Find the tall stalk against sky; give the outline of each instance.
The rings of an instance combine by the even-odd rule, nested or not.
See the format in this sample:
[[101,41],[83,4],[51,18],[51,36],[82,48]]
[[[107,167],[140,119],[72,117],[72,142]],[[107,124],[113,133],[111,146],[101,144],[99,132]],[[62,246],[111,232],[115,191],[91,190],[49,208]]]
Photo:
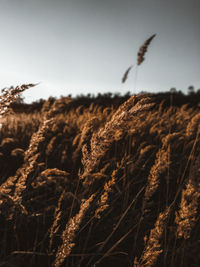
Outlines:
[[[153,34],[150,38],[147,39],[139,49],[138,53],[137,54],[137,63],[135,71],[134,86],[134,91],[136,88],[137,79],[138,71],[138,66],[142,64],[141,63],[145,60],[145,57],[144,56],[147,51],[147,49],[153,39],[156,35],[157,34]],[[122,83],[125,83],[128,77],[128,75],[133,66],[131,65],[125,72],[122,78]]]

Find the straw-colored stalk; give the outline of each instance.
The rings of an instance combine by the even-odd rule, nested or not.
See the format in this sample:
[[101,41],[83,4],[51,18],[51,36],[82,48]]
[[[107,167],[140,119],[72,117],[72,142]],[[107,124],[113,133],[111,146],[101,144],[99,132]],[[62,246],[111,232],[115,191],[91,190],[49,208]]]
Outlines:
[[176,216],[175,221],[177,225],[176,234],[177,237],[180,238],[189,239],[191,234],[191,232],[196,222],[197,218],[198,202],[200,198],[200,192],[196,191],[196,189],[193,184],[189,181],[185,189],[182,190],[182,194],[181,199],[180,208],[178,212],[176,212]]
[[194,138],[198,130],[199,133],[200,129],[200,113],[197,113],[189,122],[186,129],[186,136],[189,138]]
[[152,167],[148,176],[147,187],[146,185],[145,193],[143,201],[143,206],[142,208],[143,212],[149,211],[148,210],[148,204],[151,200],[153,196],[157,190],[159,186],[160,182],[160,180],[159,180],[161,176],[167,169],[169,165],[169,147],[168,145],[167,149],[163,147],[159,149],[156,155],[156,159],[154,164]]
[[161,241],[165,227],[166,227],[167,221],[170,213],[170,209],[168,206],[164,212],[160,213],[155,223],[155,227],[150,231],[149,239],[145,236],[144,240],[145,242],[145,247],[141,256],[139,260],[135,257],[134,263],[134,267],[149,267],[154,266],[157,260],[159,255],[163,252],[163,249],[161,249]]
[[[88,180],[90,174],[97,166],[99,162],[109,149],[114,141],[119,141],[122,137],[124,132],[128,130],[130,126],[129,123],[133,118],[134,116],[138,115],[142,112],[149,110],[155,104],[151,102],[151,98],[147,97],[136,96],[132,96],[131,98],[118,108],[118,109],[114,114],[111,119],[111,120],[106,123],[104,128],[99,129],[98,133],[94,133],[91,139],[90,144],[91,151],[88,150],[86,145],[83,146],[82,151],[83,155],[82,159],[82,163],[84,167],[84,171],[80,178],[84,179],[83,184],[88,185],[93,182]],[[122,134],[116,136],[116,132],[120,131]]]
[[182,194],[181,198],[180,207],[176,215],[175,221],[177,225],[176,234],[177,237],[180,238],[189,239],[191,235],[191,232],[197,220],[197,212],[199,207],[198,207],[200,199],[200,161],[198,156],[193,166],[191,168],[190,174],[190,178],[187,184],[185,189],[182,190]]
[[157,34],[153,34],[151,37],[146,40],[140,48],[138,52],[137,63],[137,65],[139,65],[143,62],[145,58],[144,56],[147,51],[147,49],[153,39],[156,35]]
[[2,89],[2,94],[0,96],[0,117],[5,114],[11,111],[11,109],[9,107],[11,103],[15,102],[21,93],[31,87],[33,87],[37,85],[38,84],[22,84],[24,85],[14,87],[6,88]]
[[[2,94],[0,96],[0,118],[2,118],[2,116],[11,112],[12,112],[10,105],[15,102],[20,94],[24,91],[28,89],[37,85],[38,84],[22,84],[24,85],[14,87],[6,88],[2,90]],[[8,178],[0,187],[0,193],[9,195],[11,193],[18,178],[17,176],[13,176]]]
[[13,194],[13,200],[18,201],[16,202],[22,203],[22,195],[26,188],[29,179],[35,171],[35,169],[37,169],[38,160],[40,156],[40,154],[39,147],[41,143],[45,141],[45,134],[48,129],[52,126],[53,120],[45,120],[41,125],[36,133],[33,134],[30,142],[29,147],[25,153],[25,162],[21,168],[17,170],[16,176],[12,176],[7,179],[0,187],[0,192],[8,194]]
[[54,263],[54,266],[57,267],[61,266],[61,265],[67,257],[71,252],[72,249],[75,245],[74,241],[75,235],[78,230],[83,219],[85,214],[89,208],[91,203],[93,200],[95,196],[95,194],[93,194],[86,200],[82,200],[82,203],[80,207],[79,213],[74,216],[75,217],[70,218],[70,219],[66,225],[64,232],[63,230],[62,239],[62,243],[58,248],[56,255],[56,259]]
[[14,190],[16,182],[17,182],[18,176],[16,175],[14,176],[10,176],[5,182],[1,184],[0,189],[0,193],[4,194],[11,195]]
[[[138,56],[137,59],[137,65],[139,65],[143,62],[145,58],[144,56],[147,51],[147,49],[153,39],[156,35],[157,34],[153,34],[150,38],[147,39],[139,49],[137,56]],[[128,75],[133,66],[131,65],[125,72],[122,78],[122,83],[125,83],[128,77]]]
[[51,252],[53,242],[53,238],[56,233],[58,232],[59,228],[59,222],[61,218],[62,211],[61,210],[61,206],[62,202],[65,192],[65,190],[61,195],[58,201],[58,204],[56,209],[55,210],[54,217],[54,221],[50,229],[50,233],[49,238],[50,239],[49,244],[49,248]]
[[5,191],[7,187],[7,183],[10,186],[13,182],[17,183],[15,185],[15,190],[13,198],[16,202],[22,203],[22,196],[26,189],[28,184],[29,180],[33,178],[33,174],[37,168],[38,162],[39,164],[40,155],[41,151],[40,150],[41,145],[45,142],[45,140],[47,132],[51,130],[54,123],[55,123],[55,119],[54,116],[58,113],[59,109],[60,105],[59,107],[60,102],[59,101],[55,101],[51,109],[43,115],[43,120],[37,132],[32,135],[29,146],[25,153],[24,164],[20,169],[19,168],[15,177],[12,177],[6,181],[4,185],[2,185]]
[[98,220],[99,219],[101,218],[100,214],[102,214],[108,207],[109,206],[107,202],[108,202],[109,194],[114,189],[112,189],[115,184],[115,177],[117,172],[115,169],[112,173],[111,178],[111,180],[110,180],[104,184],[104,190],[100,198],[100,200],[98,200],[97,204],[98,206],[95,212],[95,216]]
[[130,66],[125,72],[122,78],[122,83],[125,83],[128,77],[128,75],[133,66]]
[[177,224],[176,235],[179,238],[189,239],[191,235],[191,232],[197,220],[197,214],[199,206],[200,196],[200,160],[199,155],[194,162],[195,163],[191,166],[189,179],[185,189],[182,190],[182,192],[180,206],[179,210],[176,213],[175,223]]
[[18,180],[17,181],[15,189],[14,196],[15,201],[22,202],[22,195],[26,188],[29,180],[32,176],[32,174],[35,170],[37,167],[38,162],[40,155],[39,147],[42,142],[44,142],[46,133],[51,127],[53,123],[53,119],[49,120],[45,120],[42,124],[40,128],[38,129],[37,133],[33,134],[30,143],[28,150],[25,153],[25,162],[24,166],[20,169],[20,176]]

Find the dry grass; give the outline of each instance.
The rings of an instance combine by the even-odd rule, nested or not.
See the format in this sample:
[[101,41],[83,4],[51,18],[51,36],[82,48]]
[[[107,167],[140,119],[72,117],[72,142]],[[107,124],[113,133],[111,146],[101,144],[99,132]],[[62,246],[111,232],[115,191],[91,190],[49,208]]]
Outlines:
[[153,34],[150,38],[148,38],[140,48],[138,52],[137,65],[139,65],[143,62],[145,58],[144,56],[147,51],[147,49],[153,39],[156,35],[157,34]]
[[69,222],[67,223],[62,235],[62,245],[58,247],[58,250],[56,254],[56,259],[54,265],[57,267],[61,266],[62,263],[67,257],[70,253],[72,249],[75,245],[73,242],[75,238],[75,235],[79,228],[85,214],[89,208],[95,196],[95,194],[92,194],[87,200],[83,199],[79,211],[74,217],[70,218]]
[[0,116],[7,114],[12,110],[9,107],[11,103],[15,102],[20,94],[24,91],[31,87],[33,87],[37,85],[38,84],[22,84],[24,85],[14,87],[6,88],[2,89],[2,94],[0,96]]
[[162,240],[162,236],[165,228],[167,224],[168,217],[169,217],[170,210],[171,209],[167,208],[164,212],[160,213],[155,223],[155,227],[150,231],[149,239],[145,235],[144,239],[145,243],[145,247],[143,252],[139,261],[138,262],[137,257],[134,261],[134,267],[138,267],[149,266],[147,267],[155,266],[158,256],[163,252],[163,248],[162,250],[161,247],[160,241]]
[[[142,64],[141,63],[145,60],[144,54],[145,55],[147,51],[147,49],[154,38],[155,38],[156,34],[154,34],[149,38],[147,39],[139,49],[137,56],[137,64],[138,66]],[[128,75],[133,66],[131,65],[125,72],[122,78],[122,83],[125,83],[128,77]]]
[[176,212],[176,216],[175,221],[177,225],[176,234],[178,238],[181,238],[188,239],[191,237],[191,233],[194,227],[197,222],[198,216],[198,212],[200,197],[200,165],[199,156],[191,167],[190,176],[189,180],[186,185],[186,188],[182,190],[180,206],[179,210]]
[[130,66],[125,72],[122,78],[122,83],[125,83],[128,77],[128,75],[133,66]]
[[95,217],[99,219],[101,218],[100,214],[104,212],[109,206],[108,201],[109,193],[112,192],[112,188],[115,184],[115,177],[117,172],[115,169],[112,173],[111,178],[111,180],[110,180],[104,184],[104,189],[103,193],[102,193],[100,198],[97,203],[98,206],[95,212]]
[[[154,104],[156,99],[150,95],[140,95],[131,97],[117,108],[109,107],[103,108],[99,105],[81,106],[73,108],[74,100],[68,98],[56,101],[52,105],[45,103],[42,114],[34,114],[31,125],[31,113],[24,121],[24,125],[10,123],[14,116],[17,123],[24,115],[7,115],[1,133],[0,154],[4,166],[8,160],[14,164],[19,156],[23,159],[11,176],[4,177],[6,169],[2,170],[2,179],[0,190],[1,233],[4,237],[0,244],[5,248],[0,257],[2,263],[10,255],[8,264],[12,264],[16,261],[18,266],[92,266],[122,266],[126,265],[145,266],[188,266],[192,256],[188,253],[190,246],[194,252],[199,236],[198,231],[199,219],[198,215],[199,205],[199,140],[198,127],[199,110],[185,106],[163,109],[163,102],[158,106]],[[28,144],[20,144],[20,138],[23,132],[24,139]],[[9,125],[9,137],[6,131]],[[31,230],[27,229],[27,224]]]
[[[108,99],[90,103],[66,97],[54,101],[50,99],[45,102],[40,112],[33,114],[8,113],[11,104],[22,91],[34,85],[30,84],[4,90],[0,103],[0,115],[4,116],[1,121],[0,160],[1,165],[0,198],[0,266],[60,267],[69,266],[85,267],[110,266],[148,266],[155,267],[166,266],[195,267],[200,266],[200,261],[198,257],[200,233],[199,235],[200,165],[199,107],[184,105],[165,105],[166,99],[161,99],[152,94],[134,95],[119,103],[119,99]],[[138,53],[138,65],[142,64],[148,46],[156,35],[152,35],[141,47]],[[122,81],[126,82],[131,66],[125,73]]]
[[86,186],[90,185],[92,182],[90,178],[90,173],[97,167],[100,160],[104,157],[106,153],[109,149],[114,141],[119,141],[123,136],[124,132],[129,129],[129,122],[134,119],[132,118],[142,112],[147,111],[154,105],[149,97],[145,97],[141,98],[140,96],[132,96],[129,100],[120,107],[113,115],[110,121],[106,123],[104,128],[99,129],[97,133],[92,136],[90,143],[90,149],[88,150],[87,146],[83,144],[82,152],[83,154],[82,163],[84,167],[84,171],[80,178],[84,180],[83,183]]

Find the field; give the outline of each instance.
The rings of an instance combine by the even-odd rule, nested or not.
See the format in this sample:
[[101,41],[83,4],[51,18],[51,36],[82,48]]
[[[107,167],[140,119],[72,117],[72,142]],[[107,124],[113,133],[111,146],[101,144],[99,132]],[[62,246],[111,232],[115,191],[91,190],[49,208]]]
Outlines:
[[200,142],[199,129],[200,117],[199,94],[185,95],[178,93],[167,93],[165,94],[144,94],[120,96],[103,95],[96,98],[83,97],[78,99],[64,97],[56,100],[52,98],[34,105],[16,104],[12,106],[13,113],[3,115],[1,120],[0,139],[0,266],[5,267],[56,267],[63,266],[72,267],[109,266],[128,267],[157,266],[196,267],[200,266],[200,215]]

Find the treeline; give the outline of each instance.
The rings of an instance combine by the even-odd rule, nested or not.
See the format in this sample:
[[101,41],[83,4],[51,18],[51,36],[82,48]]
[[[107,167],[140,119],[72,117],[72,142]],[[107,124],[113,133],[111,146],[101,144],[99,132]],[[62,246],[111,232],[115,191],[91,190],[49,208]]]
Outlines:
[[[124,102],[132,95],[130,91],[125,94],[121,95],[118,93],[113,94],[111,93],[106,93],[102,94],[100,93],[96,96],[90,94],[84,95],[79,95],[73,98],[73,102],[69,103],[71,104],[66,107],[69,109],[75,109],[82,105],[86,108],[92,104],[101,106],[104,108],[112,106],[115,108],[122,104]],[[176,91],[175,88],[172,88],[171,91],[166,92],[148,93],[154,97],[156,103],[160,103],[163,102],[163,107],[175,106],[179,107],[187,103],[189,107],[197,106],[199,104],[200,90],[195,91],[190,89],[189,94],[185,94],[181,91]],[[19,103],[15,102],[11,106],[15,113],[20,113],[24,112],[27,113],[40,112],[46,100],[42,99],[29,104],[23,102]],[[51,105],[58,99],[54,97],[49,97],[48,101]],[[62,96],[61,99],[71,98],[71,94],[66,97]],[[141,92],[138,94],[145,94],[148,92]]]

